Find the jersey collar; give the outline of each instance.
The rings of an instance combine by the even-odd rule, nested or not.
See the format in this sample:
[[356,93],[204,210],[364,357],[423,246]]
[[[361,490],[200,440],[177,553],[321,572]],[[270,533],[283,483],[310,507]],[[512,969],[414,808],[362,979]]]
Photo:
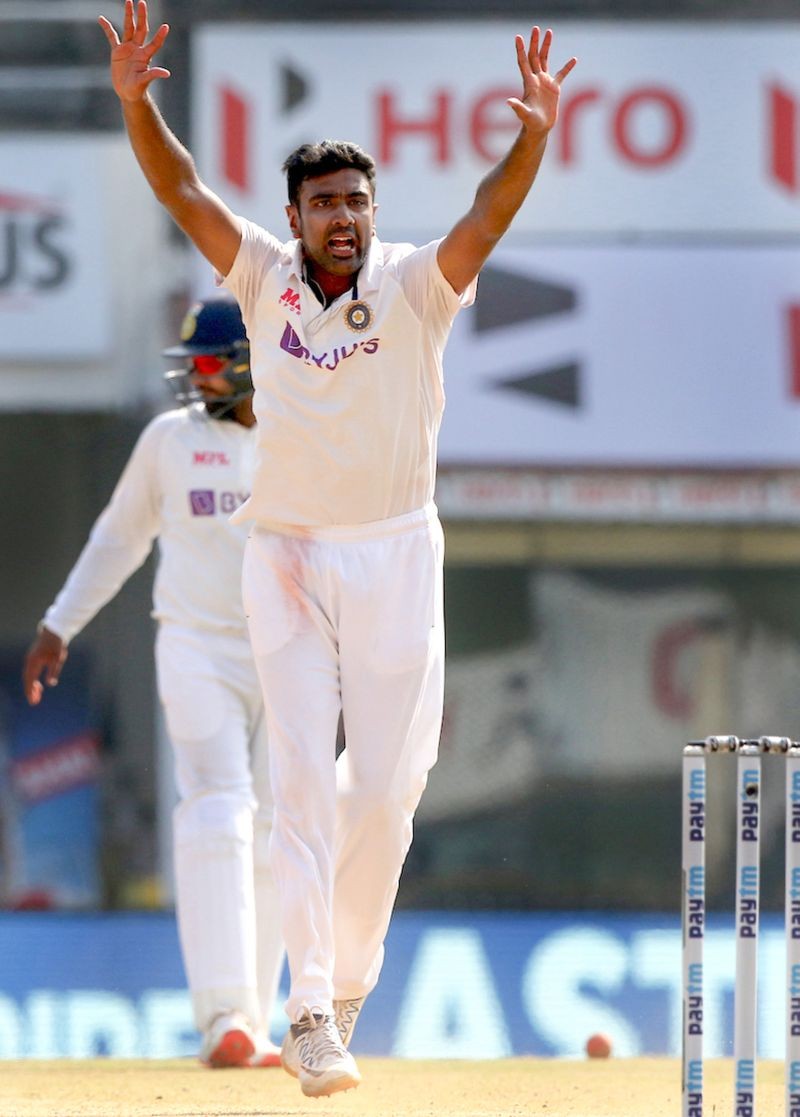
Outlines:
[[[377,289],[379,285],[379,273],[384,261],[383,246],[378,237],[374,235],[368,249],[365,261],[358,275],[357,282],[359,296],[364,295],[368,290],[372,291]],[[305,275],[305,268],[301,239],[295,239],[292,245],[292,254],[290,266],[290,277],[294,277],[299,284],[308,281]]]

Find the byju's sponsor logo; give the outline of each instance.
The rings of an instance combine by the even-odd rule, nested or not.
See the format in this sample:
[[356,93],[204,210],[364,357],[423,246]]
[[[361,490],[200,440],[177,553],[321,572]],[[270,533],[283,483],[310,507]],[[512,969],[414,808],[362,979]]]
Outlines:
[[197,516],[211,516],[215,515],[216,509],[216,498],[213,490],[193,490],[189,492],[190,507],[192,515]]
[[290,355],[303,361],[308,365],[314,365],[321,370],[335,371],[340,362],[350,357],[359,349],[365,354],[370,355],[375,353],[378,349],[380,338],[371,338],[364,341],[357,341],[349,345],[338,346],[321,354],[315,354],[304,345],[291,325],[287,321],[280,343],[280,348]]
[[235,512],[248,497],[247,493],[232,491],[224,491],[217,493],[213,490],[192,490],[189,494],[191,513],[196,516],[214,516],[218,511],[223,515],[227,516]]

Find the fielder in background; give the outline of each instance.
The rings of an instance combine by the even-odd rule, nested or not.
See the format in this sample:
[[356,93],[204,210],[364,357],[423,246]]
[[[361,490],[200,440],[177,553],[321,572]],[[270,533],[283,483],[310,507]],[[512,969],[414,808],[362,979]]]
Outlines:
[[241,570],[246,531],[230,523],[230,514],[250,493],[256,442],[248,343],[240,311],[233,298],[210,299],[191,308],[184,321],[181,344],[165,351],[165,356],[182,358],[186,368],[165,373],[181,407],[155,417],[143,431],[109,502],[59,595],[47,611],[24,663],[24,687],[29,704],[41,702],[44,683],[56,686],[70,643],[145,560],[158,537],[160,555],[154,587],[154,616],[158,621],[156,660],[158,684],[174,754],[175,779],[179,797],[173,819],[177,922],[196,1024],[203,1037],[200,1059],[211,1067],[279,1065],[279,1054],[267,1037],[283,956],[277,894],[268,854],[272,820],[265,719],[241,598]]
[[[292,983],[286,1007],[291,1023],[283,1048],[283,1064],[309,1096],[323,1096],[357,1085],[361,1077],[347,1044],[364,999],[377,982],[401,869],[411,841],[413,816],[438,751],[443,699],[442,533],[433,501],[437,436],[443,409],[442,356],[453,318],[472,299],[478,272],[524,200],[537,173],[557,113],[561,84],[576,62],[572,58],[553,76],[547,70],[552,34],[534,27],[529,41],[515,39],[522,93],[508,102],[521,127],[505,158],[481,181],[473,205],[444,238],[421,247],[381,243],[375,233],[375,164],[371,157],[349,141],[303,145],[286,159],[291,239],[287,243],[233,212],[199,178],[192,158],[167,127],[147,90],[169,71],[150,64],[169,32],[164,24],[149,38],[146,2],[126,0],[121,39],[106,18],[99,19],[111,46],[111,72],[133,150],[156,196],[238,298],[252,343],[260,456],[251,498],[236,515],[252,524],[244,562],[243,587],[251,639],[268,712],[275,819],[272,848]],[[334,741],[341,708],[347,748],[335,764]]]

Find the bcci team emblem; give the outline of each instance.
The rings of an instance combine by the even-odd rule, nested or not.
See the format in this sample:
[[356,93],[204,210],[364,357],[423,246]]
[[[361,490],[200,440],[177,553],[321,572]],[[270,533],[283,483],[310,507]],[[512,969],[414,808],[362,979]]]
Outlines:
[[350,302],[345,310],[344,315],[345,323],[349,329],[358,333],[366,331],[372,324],[374,320],[374,314],[369,304],[361,300]]
[[195,304],[187,312],[181,324],[180,335],[182,341],[187,342],[193,337],[197,326],[197,315],[200,308],[200,304]]

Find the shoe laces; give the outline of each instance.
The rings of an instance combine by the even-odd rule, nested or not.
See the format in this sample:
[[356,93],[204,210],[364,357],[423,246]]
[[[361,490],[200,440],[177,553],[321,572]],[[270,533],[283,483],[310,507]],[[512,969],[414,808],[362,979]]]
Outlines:
[[320,1012],[314,1012],[308,1005],[303,1005],[296,1024],[292,1027],[301,1063],[306,1066],[313,1067],[331,1058],[342,1058],[343,1049],[338,1029],[332,1016],[327,1016]]

